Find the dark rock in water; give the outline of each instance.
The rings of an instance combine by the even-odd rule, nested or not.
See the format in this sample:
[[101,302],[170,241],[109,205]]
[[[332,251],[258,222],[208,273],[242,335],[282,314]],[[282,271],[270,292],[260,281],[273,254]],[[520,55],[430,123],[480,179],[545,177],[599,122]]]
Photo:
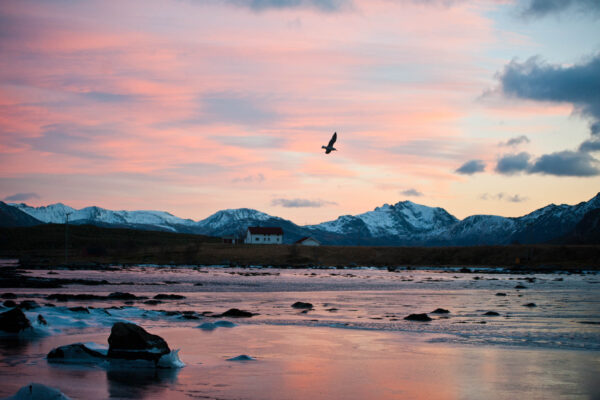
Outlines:
[[411,314],[403,319],[413,321],[420,321],[425,322],[433,320],[425,313],[421,313],[419,314]]
[[174,300],[185,299],[186,297],[181,295],[171,294],[158,294],[154,296],[153,299],[160,300]]
[[47,295],[46,299],[64,302],[72,300],[82,301],[85,300],[99,300],[106,299],[106,296],[101,296],[89,294],[70,294],[59,293],[55,294]]
[[185,313],[180,317],[187,320],[197,320],[201,319],[201,317],[195,314],[189,314]]
[[52,350],[48,353],[47,358],[50,361],[74,362],[91,361],[99,361],[105,359],[105,355],[97,351],[91,349],[81,343],[77,343],[59,347]]
[[256,359],[250,356],[246,355],[240,355],[232,358],[228,359],[226,360],[228,361],[256,361]]
[[203,286],[203,284],[199,282],[198,282],[193,285],[195,286]]
[[445,314],[450,313],[450,311],[446,309],[441,308],[437,308],[437,309],[431,312],[431,313],[438,314]]
[[118,322],[113,325],[108,341],[109,345],[108,358],[133,360],[137,359],[148,360],[156,362],[164,355],[171,353],[168,345],[164,339],[157,335],[150,334],[138,325],[131,323]]
[[131,300],[144,299],[147,297],[139,297],[130,293],[117,292],[113,292],[107,296],[108,299],[113,300]]
[[464,273],[470,273],[472,272],[471,269],[464,267],[460,269],[459,272]]
[[489,311],[483,314],[485,316],[497,316],[501,315],[497,312],[493,311]]
[[498,292],[500,293],[496,293],[496,296],[506,296],[506,293]]
[[40,314],[38,314],[37,320],[40,325],[47,325],[47,322],[44,317]]
[[13,309],[0,314],[0,330],[11,333],[18,333],[23,330],[31,327],[30,322],[20,308],[13,308]]
[[537,307],[538,306],[534,303],[525,303],[527,304],[523,304],[523,306],[533,308],[533,307]]
[[521,284],[517,284],[515,287],[515,289],[526,289],[527,287]]
[[12,293],[2,293],[1,295],[0,293],[0,298],[5,299],[15,299],[17,298],[16,294]]
[[7,300],[3,302],[3,305],[6,307],[15,307],[18,305],[12,300]]
[[35,309],[40,307],[38,303],[32,300],[25,300],[20,302],[18,307],[25,310],[30,310]]
[[152,305],[156,305],[164,303],[160,300],[147,300],[143,302],[145,303],[144,304]]
[[87,313],[88,314],[90,313],[88,309],[88,308],[82,306],[79,306],[75,307],[69,307],[69,310],[75,312]]
[[302,302],[298,301],[293,304],[292,307],[296,309],[311,309],[313,308],[313,304],[306,302]]
[[249,318],[256,314],[243,310],[241,310],[234,308],[233,308],[219,315],[215,315],[212,317],[222,317],[243,318]]

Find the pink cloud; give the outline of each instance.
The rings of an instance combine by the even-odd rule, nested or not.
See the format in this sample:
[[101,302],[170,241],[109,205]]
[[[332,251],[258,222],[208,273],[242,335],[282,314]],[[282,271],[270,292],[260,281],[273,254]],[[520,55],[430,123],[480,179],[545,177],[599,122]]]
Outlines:
[[[132,1],[120,4],[98,1],[70,4],[30,1],[10,2],[2,9],[7,34],[0,37],[0,136],[1,178],[53,175],[86,174],[94,177],[137,174],[149,177],[166,188],[160,194],[160,203],[191,212],[193,204],[180,196],[197,187],[208,193],[201,206],[216,211],[226,197],[228,206],[269,206],[272,196],[289,198],[278,192],[305,188],[315,195],[296,193],[293,198],[331,198],[346,191],[334,187],[343,183],[362,195],[318,213],[343,211],[343,207],[366,210],[385,200],[385,190],[371,192],[369,188],[393,184],[393,174],[400,170],[404,177],[440,183],[465,179],[452,174],[462,156],[493,160],[497,139],[477,140],[467,139],[461,123],[470,116],[474,101],[489,82],[490,71],[481,66],[482,50],[496,39],[493,24],[482,12],[486,6],[479,2],[457,2],[452,8],[383,1],[356,1],[354,8],[327,14],[309,7],[256,13],[247,9],[203,2]],[[513,109],[491,106],[487,113],[510,117],[532,113],[563,114],[563,107],[545,108],[531,105]],[[136,185],[136,193],[109,192],[106,204],[141,201],[149,190]],[[340,134],[339,151],[325,158],[320,147],[336,129]]]

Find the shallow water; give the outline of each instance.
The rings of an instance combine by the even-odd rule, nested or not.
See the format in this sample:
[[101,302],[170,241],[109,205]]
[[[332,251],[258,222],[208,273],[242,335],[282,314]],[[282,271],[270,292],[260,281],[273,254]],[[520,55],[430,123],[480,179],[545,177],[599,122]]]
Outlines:
[[[22,385],[35,381],[58,387],[72,398],[194,398],[259,399],[470,398],[597,398],[600,388],[594,377],[600,376],[600,275],[593,273],[580,275],[558,274],[515,275],[496,273],[466,273],[426,270],[391,272],[376,269],[350,270],[318,269],[245,269],[216,267],[186,268],[143,266],[108,272],[60,270],[49,276],[108,280],[110,284],[95,286],[73,285],[60,289],[9,289],[23,299],[29,298],[41,304],[54,303],[57,307],[44,306],[26,313],[32,320],[42,313],[50,326],[36,328],[44,336],[17,342],[0,337],[0,397],[11,395]],[[164,337],[172,348],[181,348],[180,358],[188,365],[180,370],[127,370],[48,364],[44,355],[55,346],[90,341],[105,344],[113,322],[130,321]],[[118,291],[151,298],[158,293],[178,293],[187,298],[149,305],[138,299],[129,305],[122,301],[85,301],[63,303],[44,299],[49,293],[88,293],[102,295]],[[238,326],[207,331],[197,328],[201,323],[223,320],[201,316],[202,311],[220,313],[232,307],[260,314],[251,318],[231,319]],[[407,314],[426,312],[434,319],[430,323],[404,321]],[[178,315],[168,315],[160,310],[193,311],[199,319],[187,320]],[[290,306],[296,301],[311,302],[315,308],[305,313]],[[245,353],[258,361],[234,362],[225,360]],[[93,307],[88,315],[66,308],[81,305]],[[451,311],[444,316],[429,313],[438,307]],[[30,271],[31,275],[48,276],[48,271]],[[483,316],[488,311],[497,311],[498,317]],[[527,289],[515,289],[521,283]],[[535,302],[536,307],[523,306]]]

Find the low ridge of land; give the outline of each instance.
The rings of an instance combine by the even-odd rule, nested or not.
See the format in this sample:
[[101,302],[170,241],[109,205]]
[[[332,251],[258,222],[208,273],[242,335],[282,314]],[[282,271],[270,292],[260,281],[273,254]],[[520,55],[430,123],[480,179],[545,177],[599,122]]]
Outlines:
[[[112,264],[148,263],[165,264],[224,264],[290,266],[294,267],[311,266],[473,266],[499,266],[503,267],[557,269],[600,268],[600,245],[529,245],[441,247],[333,246],[316,247],[293,245],[239,245],[223,244],[219,238],[199,235],[125,229],[106,228],[85,225],[68,227],[68,264]],[[22,228],[0,228],[0,257],[19,259],[23,265],[36,266],[59,265],[65,263],[65,226],[53,224]]]

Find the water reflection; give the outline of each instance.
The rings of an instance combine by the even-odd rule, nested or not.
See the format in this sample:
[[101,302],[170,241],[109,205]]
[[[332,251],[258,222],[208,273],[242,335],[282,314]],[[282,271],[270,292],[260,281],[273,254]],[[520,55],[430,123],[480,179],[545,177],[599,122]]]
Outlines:
[[17,356],[25,354],[28,350],[30,343],[36,339],[31,339],[14,336],[0,336],[0,353],[3,357],[3,362],[5,357]]
[[125,398],[142,399],[148,397],[154,397],[165,390],[169,387],[177,383],[177,376],[180,369],[160,369],[148,368],[130,369],[115,367],[107,367],[106,374],[109,394],[111,398]]

